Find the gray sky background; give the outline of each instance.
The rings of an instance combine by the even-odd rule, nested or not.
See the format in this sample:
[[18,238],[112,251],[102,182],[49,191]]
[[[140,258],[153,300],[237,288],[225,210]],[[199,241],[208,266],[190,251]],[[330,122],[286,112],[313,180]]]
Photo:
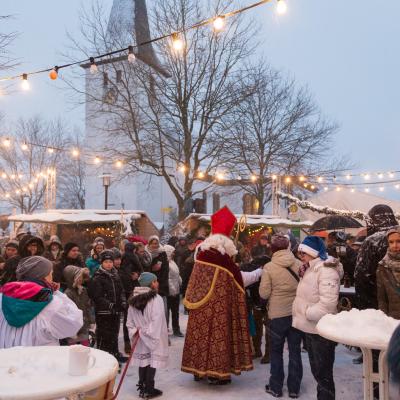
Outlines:
[[[262,24],[260,53],[266,56],[273,67],[283,70],[295,78],[299,84],[308,86],[325,115],[341,124],[334,146],[329,151],[333,154],[348,154],[361,171],[386,171],[400,169],[398,164],[400,146],[399,121],[400,89],[399,85],[400,55],[398,49],[400,0],[387,0],[380,2],[369,0],[288,0],[288,13],[283,16],[276,16],[274,4],[265,5],[248,12],[248,16],[256,19]],[[66,30],[77,33],[78,15],[82,0],[55,1],[45,0],[1,0],[0,15],[13,14],[15,18],[5,24],[4,30],[14,30],[21,33],[12,49],[14,54],[22,63],[17,72],[56,65],[61,60],[60,54],[67,43]],[[40,114],[47,118],[61,116],[74,125],[83,127],[84,108],[71,110],[65,99],[65,92],[57,89],[61,82],[51,82],[46,74],[30,79],[32,89],[28,92],[19,92],[9,96],[0,97],[0,110],[9,119]],[[110,8],[113,0],[103,0],[105,6]],[[250,4],[253,0],[247,0],[243,4]]]

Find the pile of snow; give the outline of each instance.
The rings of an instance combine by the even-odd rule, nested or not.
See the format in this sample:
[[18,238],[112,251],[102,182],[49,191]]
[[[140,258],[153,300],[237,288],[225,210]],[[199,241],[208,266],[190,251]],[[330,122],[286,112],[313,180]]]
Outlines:
[[386,349],[387,346],[394,331],[400,323],[400,321],[387,316],[386,314],[379,310],[370,309],[364,310],[353,309],[349,311],[344,311],[335,315],[330,314],[323,317],[319,322],[317,326],[318,332],[323,336],[340,343],[362,347],[367,347],[377,349]]

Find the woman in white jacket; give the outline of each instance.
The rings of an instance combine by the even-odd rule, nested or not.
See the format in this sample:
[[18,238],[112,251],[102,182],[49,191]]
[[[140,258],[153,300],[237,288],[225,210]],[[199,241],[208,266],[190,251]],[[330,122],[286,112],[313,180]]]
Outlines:
[[16,271],[18,281],[5,284],[0,290],[0,348],[7,348],[17,346],[34,346],[59,345],[59,339],[75,336],[83,324],[82,311],[65,295],[57,290],[57,286],[53,284],[52,277],[53,265],[51,261],[39,256],[31,256],[21,260]]
[[335,343],[318,335],[316,328],[317,323],[325,314],[336,314],[341,279],[343,272],[342,266],[338,260],[327,256],[325,245],[321,238],[314,236],[307,236],[298,249],[298,253],[303,263],[299,272],[300,280],[293,305],[293,327],[305,332],[307,348],[312,372],[317,384],[317,400],[335,400],[335,387],[333,377],[333,366],[335,358]]

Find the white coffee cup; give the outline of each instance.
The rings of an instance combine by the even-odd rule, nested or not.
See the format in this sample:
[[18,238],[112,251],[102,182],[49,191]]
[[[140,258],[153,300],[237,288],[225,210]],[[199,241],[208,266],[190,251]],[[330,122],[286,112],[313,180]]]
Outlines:
[[69,374],[75,376],[79,376],[86,375],[89,369],[95,365],[96,359],[93,355],[90,354],[90,347],[79,345],[72,345],[69,349]]

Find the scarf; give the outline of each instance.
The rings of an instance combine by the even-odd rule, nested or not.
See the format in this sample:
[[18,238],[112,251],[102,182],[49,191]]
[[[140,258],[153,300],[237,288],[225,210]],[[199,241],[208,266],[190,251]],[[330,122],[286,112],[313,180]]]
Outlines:
[[303,263],[299,270],[299,274],[300,278],[303,278],[305,274],[305,272],[309,269],[310,265],[308,262],[304,264]]
[[400,283],[400,253],[390,252],[392,251],[388,250],[384,258],[382,259],[381,264],[383,265],[391,271],[395,278],[398,283]]
[[116,268],[113,267],[111,270],[107,270],[100,266],[99,269],[100,272],[105,274],[111,278],[115,278],[117,276],[117,272]]
[[153,250],[150,249],[148,245],[146,245],[145,249],[151,256],[152,260],[153,260],[159,256],[164,250],[162,246],[160,244],[159,247],[157,249]]

